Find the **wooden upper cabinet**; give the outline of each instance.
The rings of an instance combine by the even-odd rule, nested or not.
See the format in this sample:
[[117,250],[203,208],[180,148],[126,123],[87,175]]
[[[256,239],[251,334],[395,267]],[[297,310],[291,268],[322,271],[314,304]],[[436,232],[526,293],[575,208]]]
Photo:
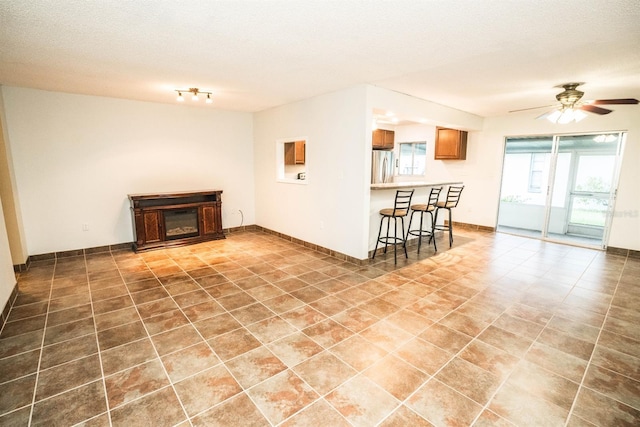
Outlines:
[[296,165],[305,164],[305,158],[306,144],[304,140],[300,141],[288,142],[284,144],[285,165]]
[[296,164],[305,164],[306,145],[305,141],[296,141],[294,145],[295,147],[295,158]]
[[434,158],[437,160],[466,160],[467,138],[467,131],[437,127],[436,129],[435,150],[435,154]]
[[394,149],[394,131],[382,129],[377,129],[373,131],[372,140],[372,145],[373,149]]

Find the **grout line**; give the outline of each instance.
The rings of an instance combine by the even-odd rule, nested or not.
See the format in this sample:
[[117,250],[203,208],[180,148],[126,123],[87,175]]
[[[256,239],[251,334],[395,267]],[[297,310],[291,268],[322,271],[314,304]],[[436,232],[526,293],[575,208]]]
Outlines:
[[111,412],[110,412],[106,382],[102,360],[102,351],[100,347],[100,343],[98,337],[98,331],[96,319],[96,315],[94,309],[94,303],[92,295],[89,267],[87,264],[86,256],[86,252],[83,251],[84,255],[86,275],[91,309],[91,317],[93,321],[94,331],[98,355],[99,364],[104,395],[105,405],[108,421],[110,427],[112,426]]
[[43,326],[43,333],[40,348],[40,354],[37,366],[35,382],[34,381],[33,395],[30,414],[29,416],[28,427],[31,427],[36,402],[37,388],[39,380],[40,370],[42,361],[42,357],[44,350],[44,345],[46,337],[47,326],[49,313],[49,309],[51,304],[51,298],[53,291],[53,283],[55,276],[55,272],[57,265],[57,259],[54,263],[53,270],[51,276],[49,290],[49,297],[47,301],[47,311],[45,317],[45,322]]
[[[160,355],[145,323],[139,311],[138,306],[133,298],[126,281],[116,261],[116,267],[120,274],[121,279],[127,290],[127,294],[131,300],[138,316],[139,320],[147,335],[145,338],[149,340],[156,355],[158,363],[159,363],[169,383],[168,387],[171,387],[176,397],[189,424],[192,425],[189,415],[167,371]],[[150,267],[144,257],[140,257],[146,268],[152,273],[154,277],[166,292],[164,286]],[[165,388],[163,387],[159,389],[140,397],[140,399],[156,393]],[[135,399],[119,406],[123,406],[139,399]],[[171,295],[169,294],[173,302],[179,307]],[[109,411],[111,410],[108,404]]]
[[[620,280],[628,261],[628,255],[627,255],[619,273],[615,288],[608,306],[602,323],[599,329],[599,332],[589,359],[585,368],[582,378],[566,419],[565,423],[565,427],[569,424],[578,401],[578,397],[585,386],[584,383],[588,373],[592,365],[592,361],[598,345],[599,340],[609,315],[613,301],[620,285]],[[617,401],[614,397],[610,399]],[[595,390],[596,393],[602,394]],[[627,404],[624,405],[632,407]]]

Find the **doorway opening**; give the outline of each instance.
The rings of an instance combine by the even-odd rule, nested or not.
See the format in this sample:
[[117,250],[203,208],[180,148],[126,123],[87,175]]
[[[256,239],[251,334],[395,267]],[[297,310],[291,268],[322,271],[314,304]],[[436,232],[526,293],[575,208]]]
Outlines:
[[626,136],[624,132],[598,134],[558,135],[506,138],[497,231],[588,247],[605,249],[615,198],[622,150]]

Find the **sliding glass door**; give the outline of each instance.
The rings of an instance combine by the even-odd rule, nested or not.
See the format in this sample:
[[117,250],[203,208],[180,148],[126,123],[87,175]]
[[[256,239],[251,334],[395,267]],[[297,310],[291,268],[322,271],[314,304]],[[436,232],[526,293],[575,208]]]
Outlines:
[[506,144],[498,222],[498,231],[593,247],[604,247],[614,200],[623,133],[572,135],[520,138],[507,138]]
[[542,237],[546,215],[546,207],[548,203],[548,195],[547,191],[552,159],[553,136],[508,138],[506,143],[498,221],[498,231],[502,231],[535,237]]

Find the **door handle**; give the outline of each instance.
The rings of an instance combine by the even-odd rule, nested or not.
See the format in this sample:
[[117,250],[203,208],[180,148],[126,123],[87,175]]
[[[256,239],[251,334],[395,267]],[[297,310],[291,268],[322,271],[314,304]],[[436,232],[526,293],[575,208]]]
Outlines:
[[386,183],[387,179],[387,160],[386,156],[383,160],[383,174],[382,179],[383,183]]
[[594,195],[593,193],[575,192],[574,192],[569,193],[573,196],[584,197],[594,197]]

